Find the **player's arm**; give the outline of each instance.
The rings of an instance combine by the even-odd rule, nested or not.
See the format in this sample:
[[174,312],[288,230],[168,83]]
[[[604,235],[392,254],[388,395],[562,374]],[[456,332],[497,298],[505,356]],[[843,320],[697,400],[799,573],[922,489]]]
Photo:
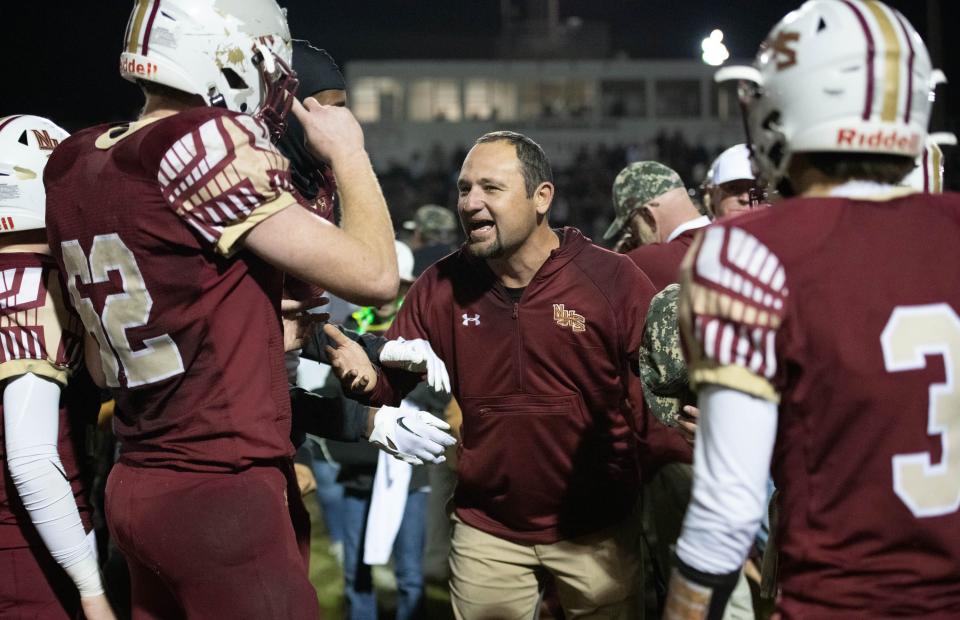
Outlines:
[[399,285],[391,219],[381,190],[364,147],[362,130],[350,111],[341,107],[321,105],[309,98],[305,107],[295,100],[293,112],[304,126],[308,147],[317,157],[330,162],[338,182],[343,214],[340,229],[302,208],[286,209],[256,226],[245,239],[246,247],[287,273],[320,286],[345,299],[367,305],[378,305],[393,300]]
[[292,193],[287,160],[271,144],[266,126],[249,116],[224,114],[216,116],[191,129],[167,149],[158,165],[158,180],[162,194],[176,214],[214,251],[229,257],[245,247],[288,274],[356,303],[379,305],[395,298],[399,279],[389,214],[363,146],[363,137],[357,121],[343,108],[323,109],[307,115],[311,136],[322,135],[327,139],[326,152],[341,182],[345,214],[351,209],[347,228],[341,230],[300,206]]
[[297,430],[340,441],[354,442],[364,438],[396,458],[412,464],[444,463],[446,449],[457,442],[447,431],[451,429],[445,422],[423,411],[390,407],[369,407],[342,395],[335,397],[323,397],[295,387],[291,392],[294,425]]
[[746,231],[728,226],[710,226],[685,258],[681,275],[679,322],[692,386],[699,391],[700,422],[695,450],[693,493],[677,548],[678,568],[672,576],[666,618],[720,618],[764,512],[770,460],[776,436],[780,354],[778,335],[787,316],[788,298],[785,270],[772,250]]
[[720,619],[765,512],[770,461],[777,428],[776,404],[731,388],[716,386],[702,386],[698,400],[701,416],[694,456],[694,481],[691,501],[687,509],[682,532],[677,544],[677,567],[671,578],[665,620]]
[[102,611],[97,617],[113,618],[106,600],[97,561],[94,534],[85,532],[70,484],[65,475],[58,451],[60,385],[29,372],[7,381],[3,395],[4,427],[8,467],[15,487],[30,518],[52,557],[67,573],[78,588],[85,609]]
[[355,442],[369,436],[372,430],[375,410],[345,397],[341,394],[334,396],[322,396],[299,387],[292,387],[290,391],[293,424],[294,430],[338,441]]

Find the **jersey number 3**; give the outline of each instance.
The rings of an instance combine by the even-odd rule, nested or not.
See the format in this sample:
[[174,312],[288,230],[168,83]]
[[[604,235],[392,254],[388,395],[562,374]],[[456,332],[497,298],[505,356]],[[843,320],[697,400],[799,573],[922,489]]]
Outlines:
[[[120,373],[122,369],[127,387],[135,387],[157,382],[184,372],[181,355],[173,339],[166,334],[144,339],[140,349],[132,350],[126,330],[147,325],[153,303],[134,255],[116,233],[95,236],[88,259],[77,240],[64,241],[61,245],[69,292],[85,326],[98,341],[101,361],[108,386],[120,388]],[[102,312],[98,315],[92,299],[81,295],[76,281],[88,286],[109,283],[111,270],[119,272],[122,285],[122,292],[105,295]]]
[[943,357],[946,381],[929,386],[929,398],[927,432],[931,435],[940,435],[942,449],[940,463],[933,464],[931,454],[927,452],[895,455],[892,460],[894,491],[916,517],[932,517],[955,512],[960,508],[960,388],[954,374],[960,367],[960,318],[948,304],[917,305],[896,307],[881,335],[881,343],[887,372],[897,372],[921,369],[926,366],[925,355],[939,355]]

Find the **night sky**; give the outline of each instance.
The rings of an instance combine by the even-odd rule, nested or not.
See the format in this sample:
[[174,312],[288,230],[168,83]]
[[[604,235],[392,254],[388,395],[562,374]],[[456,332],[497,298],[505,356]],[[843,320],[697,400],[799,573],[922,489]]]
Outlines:
[[[119,77],[117,66],[123,32],[132,2],[121,0],[74,2],[4,2],[0,31],[4,67],[0,81],[0,116],[15,113],[47,115],[70,130],[99,122],[133,117],[141,101],[139,89]],[[499,0],[348,0],[344,1],[286,0],[291,28],[295,37],[306,38],[327,49],[341,64],[352,59],[400,58],[490,58],[500,26]],[[561,19],[572,16],[611,23],[612,50],[637,58],[698,58],[700,40],[714,28],[722,29],[733,57],[752,57],[760,41],[778,19],[801,3],[787,0],[560,0]],[[942,0],[941,17],[937,25],[947,42],[942,67],[955,83],[940,93],[938,104],[944,121],[956,131],[960,112],[960,46],[950,39],[946,25],[960,23],[960,1]],[[888,3],[902,11],[926,39],[928,29],[925,2],[918,0],[893,0]]]

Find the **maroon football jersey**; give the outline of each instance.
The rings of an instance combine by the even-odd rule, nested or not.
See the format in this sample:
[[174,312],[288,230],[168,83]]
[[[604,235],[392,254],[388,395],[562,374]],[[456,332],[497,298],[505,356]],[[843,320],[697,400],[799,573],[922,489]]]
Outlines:
[[[33,253],[0,253],[0,381],[10,380],[29,372],[65,385],[79,364],[82,341],[82,327],[78,318],[68,310],[53,258]],[[58,451],[65,475],[70,482],[85,526],[90,529],[90,508],[80,471],[78,438],[85,422],[83,414],[96,411],[99,405],[95,391],[91,401],[87,403],[71,398],[69,389],[61,400],[58,445]],[[0,391],[0,472],[2,476],[0,487],[0,549],[42,545],[17,494],[8,470],[4,428],[2,391]]]
[[52,156],[45,171],[49,240],[83,324],[99,341],[103,369],[117,404],[114,428],[122,443],[121,458],[136,464],[200,471],[228,471],[291,454],[290,417],[279,310],[281,273],[241,247],[242,238],[259,222],[294,203],[285,160],[269,142],[267,129],[251,117],[213,108],[196,108],[160,119],[83,130],[64,142]]
[[960,195],[899,195],[871,201],[835,198],[793,200],[707,228],[684,262],[681,324],[694,384],[718,384],[779,403],[778,435],[773,458],[773,477],[781,493],[779,526],[784,617],[876,618],[903,615],[930,618],[960,618],[960,385],[955,378],[960,365]]

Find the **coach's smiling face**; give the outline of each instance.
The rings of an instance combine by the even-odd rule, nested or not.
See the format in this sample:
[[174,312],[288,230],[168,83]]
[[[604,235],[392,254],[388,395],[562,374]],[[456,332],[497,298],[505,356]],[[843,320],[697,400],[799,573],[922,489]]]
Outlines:
[[538,224],[538,216],[547,213],[536,198],[536,194],[529,196],[515,146],[505,140],[476,144],[465,158],[458,181],[458,211],[463,229],[467,238],[467,249],[477,258],[501,258],[510,254],[524,243],[534,232]]

